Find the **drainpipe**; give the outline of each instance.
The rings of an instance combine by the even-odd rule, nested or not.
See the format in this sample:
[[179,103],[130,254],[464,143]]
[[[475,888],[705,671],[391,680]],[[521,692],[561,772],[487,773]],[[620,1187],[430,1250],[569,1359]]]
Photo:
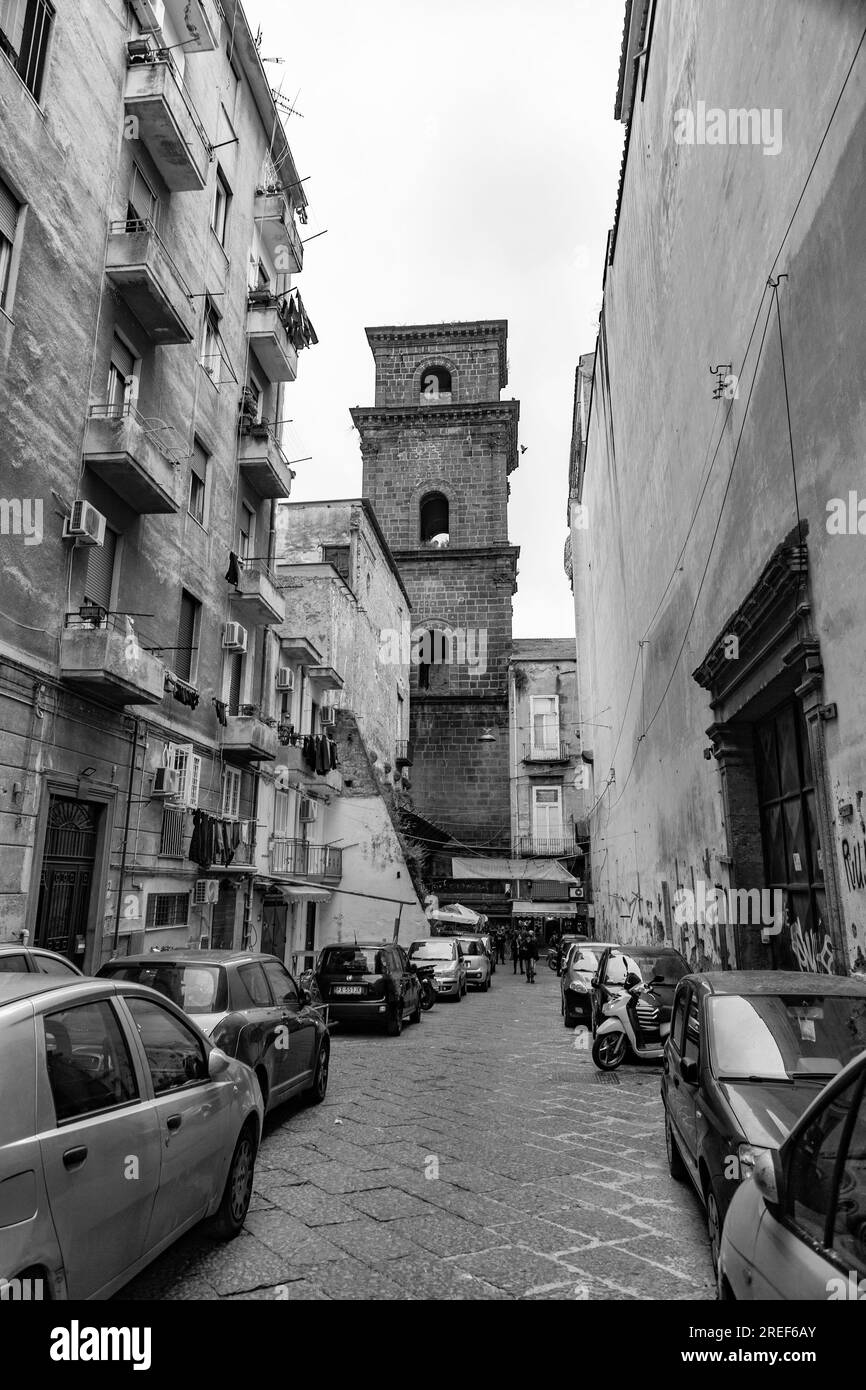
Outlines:
[[123,883],[125,871],[131,814],[133,783],[139,737],[139,721],[137,716],[134,720],[134,733],[128,785],[121,859],[118,883],[114,933],[113,938],[113,950],[116,954],[118,946],[121,916]]

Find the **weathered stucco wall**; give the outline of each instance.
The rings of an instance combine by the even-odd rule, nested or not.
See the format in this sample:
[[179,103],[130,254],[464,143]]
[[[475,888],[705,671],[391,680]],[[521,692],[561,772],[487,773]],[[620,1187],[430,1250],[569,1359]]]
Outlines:
[[[678,885],[729,884],[735,871],[717,761],[702,756],[714,710],[691,675],[797,521],[777,319],[767,276],[785,274],[778,287],[800,512],[808,527],[808,598],[824,670],[824,698],[838,704],[838,719],[823,725],[833,841],[822,845],[826,878],[833,856],[841,887],[844,946],[834,968],[866,969],[866,878],[856,869],[855,846],[865,836],[860,804],[866,773],[862,679],[864,535],[828,535],[828,502],[862,486],[866,420],[863,227],[866,203],[861,154],[866,136],[866,67],[857,65],[780,257],[777,252],[860,37],[863,7],[840,0],[820,6],[794,0],[757,7],[742,0],[717,6],[674,0],[657,10],[644,99],[636,102],[613,260],[607,271],[583,496],[587,516],[572,531],[579,638],[588,678],[583,707],[605,712],[596,731],[593,862],[598,935],[615,930],[625,939],[673,939],[696,965],[734,964],[734,936],[706,922],[681,932],[666,905]],[[766,108],[779,145],[676,143],[675,112],[707,108]],[[722,363],[739,377],[734,398],[714,402],[710,366]],[[824,943],[817,936],[803,945],[802,963],[820,962]]]

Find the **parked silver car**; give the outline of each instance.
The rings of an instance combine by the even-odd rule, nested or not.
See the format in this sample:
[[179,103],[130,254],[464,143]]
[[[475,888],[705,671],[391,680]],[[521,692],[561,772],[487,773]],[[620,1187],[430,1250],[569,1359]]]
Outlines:
[[865,1051],[848,1064],[816,1097],[779,1149],[766,1149],[757,1156],[752,1176],[742,1183],[730,1204],[723,1227],[718,1267],[719,1297],[724,1300],[862,1300],[866,1294],[866,1055]]
[[482,938],[478,936],[464,936],[457,939],[462,950],[466,969],[466,986],[485,991],[491,988],[492,962]]
[[46,949],[12,944],[2,944],[0,948],[0,973],[38,973],[66,977],[82,977],[83,972],[69,959],[55,952]]
[[41,1281],[46,1297],[71,1299],[108,1298],[197,1222],[212,1217],[216,1234],[229,1239],[243,1227],[251,1195],[255,1157],[263,1121],[263,1100],[253,1071],[213,1046],[180,1009],[154,991],[135,984],[14,972],[0,975],[0,1289],[15,1280]]

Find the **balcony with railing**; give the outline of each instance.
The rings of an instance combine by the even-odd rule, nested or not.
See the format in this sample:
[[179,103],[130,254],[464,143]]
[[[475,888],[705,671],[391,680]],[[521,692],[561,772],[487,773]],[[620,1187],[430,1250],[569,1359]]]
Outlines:
[[271,382],[293,381],[297,378],[298,352],[290,334],[288,300],[271,295],[268,290],[249,292],[246,329],[249,345]]
[[275,579],[263,558],[252,557],[238,560],[239,571],[235,593],[231,595],[232,604],[238,611],[240,621],[246,626],[272,626],[285,622],[285,601],[277,589]]
[[566,763],[575,755],[570,749],[568,743],[552,739],[544,743],[523,743],[523,761],[535,763]]
[[125,112],[131,134],[144,145],[170,191],[200,191],[206,186],[212,149],[203,125],[169,50],[153,46],[149,37],[130,40],[127,46],[127,76],[124,96]]
[[395,764],[397,768],[401,768],[413,765],[414,755],[414,750],[413,743],[409,740],[397,740],[396,745]]
[[179,467],[185,452],[175,432],[159,420],[142,417],[131,402],[90,406],[83,453],[85,464],[98,476],[137,514],[175,514],[180,508],[180,482]]
[[258,707],[254,705],[241,705],[237,712],[227,716],[228,722],[223,731],[222,754],[228,761],[243,762],[272,761],[276,759],[279,747],[276,722],[262,717]]
[[194,335],[195,317],[189,288],[152,223],[144,219],[129,219],[111,222],[106,258],[106,276],[149,337],[155,344],[183,344],[191,342]]
[[279,273],[301,273],[303,266],[303,245],[296,225],[291,201],[280,184],[257,187],[255,202],[254,217],[264,246]]
[[317,882],[339,882],[342,875],[342,851],[340,847],[325,845],[313,845],[301,840],[287,838],[273,837],[270,848],[270,873],[275,876],[298,877]]
[[183,43],[185,54],[210,51],[219,46],[221,20],[221,9],[215,0],[131,0],[132,6],[143,30],[168,43],[166,17],[170,18]]
[[542,837],[531,836],[519,836],[517,843],[517,854],[521,857],[562,857],[573,856],[580,852],[574,836]]
[[241,473],[262,499],[286,500],[290,495],[294,474],[269,421],[249,419],[241,415],[238,460]]
[[67,615],[61,635],[60,664],[61,679],[75,686],[80,692],[117,707],[142,704],[157,704],[163,699],[165,667],[163,662],[142,648],[130,622],[123,614],[110,613],[94,604]]

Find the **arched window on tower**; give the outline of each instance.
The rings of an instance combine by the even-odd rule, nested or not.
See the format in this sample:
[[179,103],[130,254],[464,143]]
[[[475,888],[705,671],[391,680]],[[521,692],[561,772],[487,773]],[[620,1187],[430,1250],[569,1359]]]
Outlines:
[[422,404],[429,403],[450,403],[452,399],[452,380],[450,371],[446,367],[434,365],[423,369],[420,380],[421,392],[420,400]]
[[440,547],[448,546],[450,537],[449,524],[449,502],[443,494],[436,492],[425,495],[420,501],[420,541],[423,546]]

